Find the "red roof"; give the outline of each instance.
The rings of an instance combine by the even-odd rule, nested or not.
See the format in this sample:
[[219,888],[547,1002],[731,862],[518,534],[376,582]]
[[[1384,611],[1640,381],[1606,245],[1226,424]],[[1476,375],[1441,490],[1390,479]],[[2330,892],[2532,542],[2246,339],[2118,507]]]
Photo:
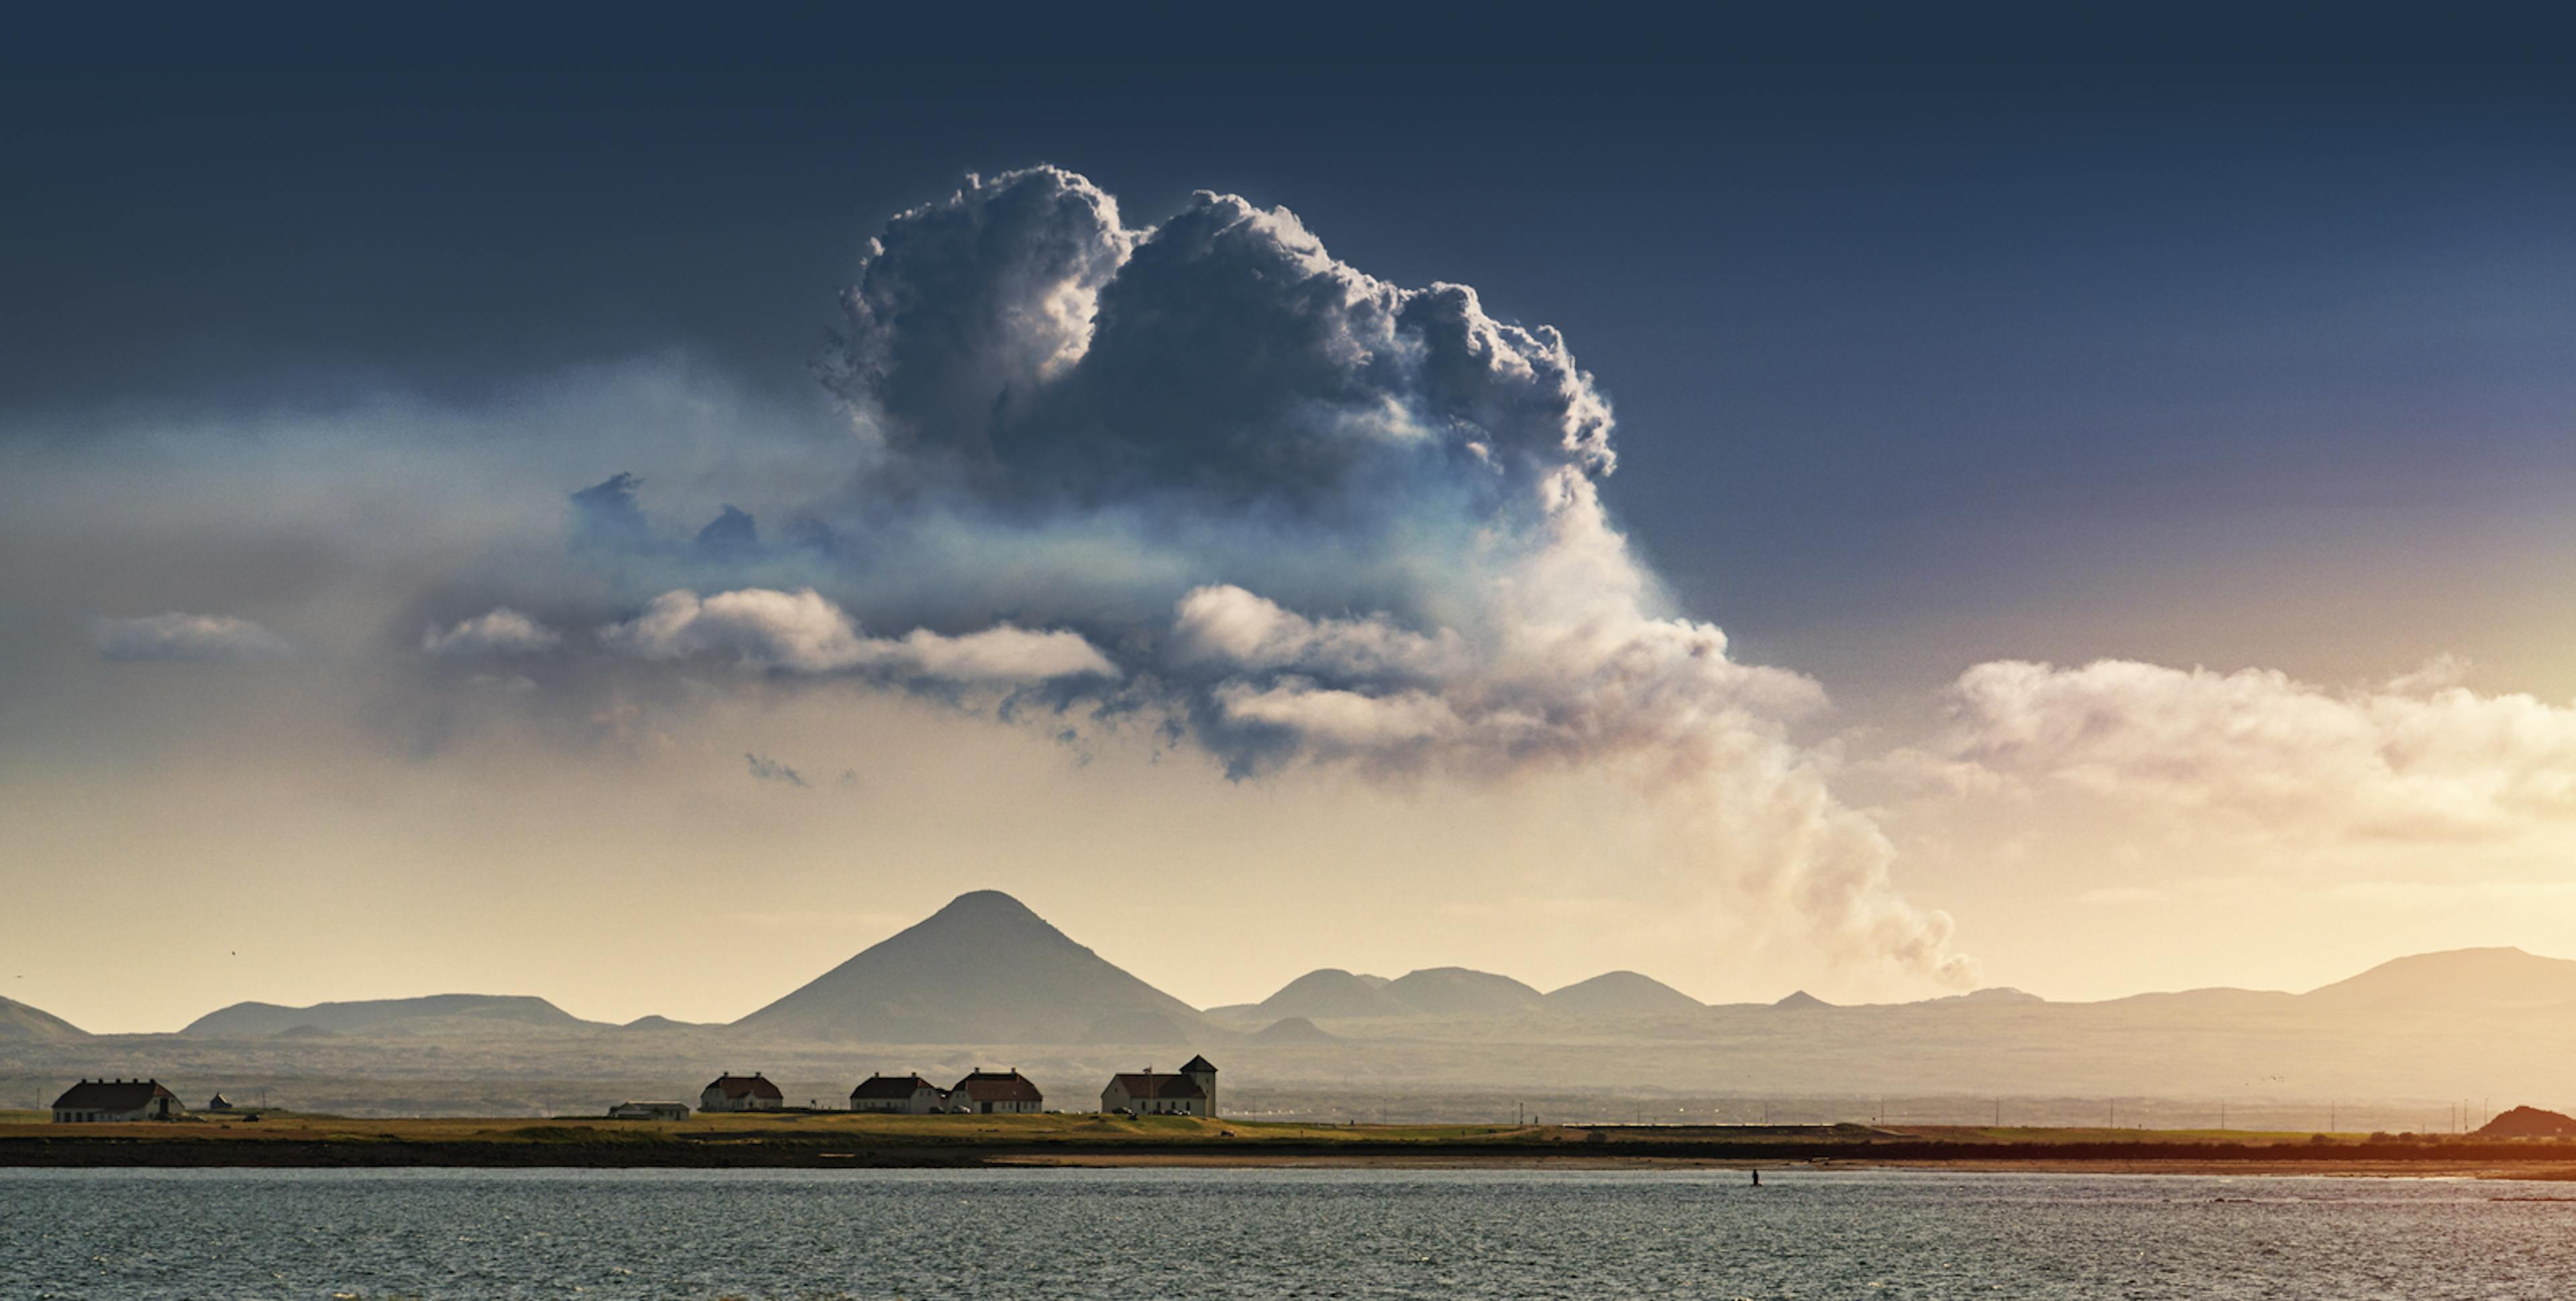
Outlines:
[[1002,1103],[1007,1102],[1040,1103],[1044,1100],[1038,1088],[1015,1070],[1004,1072],[991,1072],[979,1070],[969,1073],[955,1088],[979,1103]]
[[776,1086],[761,1075],[741,1076],[727,1074],[719,1077],[708,1087],[718,1091],[728,1098],[754,1097],[768,1099],[783,1099],[783,1095]]
[[1132,1098],[1140,1100],[1187,1100],[1204,1099],[1206,1095],[1197,1083],[1186,1076],[1173,1074],[1151,1073],[1135,1074],[1124,1073],[1113,1076],[1113,1082]]
[[936,1092],[936,1088],[917,1075],[893,1077],[874,1076],[858,1085],[850,1094],[851,1100],[907,1100],[920,1090],[928,1089]]
[[144,1110],[157,1098],[169,1098],[175,1101],[175,1095],[154,1080],[83,1080],[71,1087],[53,1103],[53,1108],[123,1112]]

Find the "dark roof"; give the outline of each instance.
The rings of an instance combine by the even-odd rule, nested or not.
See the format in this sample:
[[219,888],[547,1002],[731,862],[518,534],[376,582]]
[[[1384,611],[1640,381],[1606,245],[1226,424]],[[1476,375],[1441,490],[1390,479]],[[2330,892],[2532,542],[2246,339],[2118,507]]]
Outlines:
[[1123,1073],[1113,1076],[1113,1082],[1132,1098],[1143,1100],[1178,1100],[1203,1099],[1206,1095],[1196,1082],[1183,1075],[1158,1073]]
[[853,1100],[870,1099],[903,1100],[924,1089],[937,1089],[915,1073],[902,1076],[874,1076],[858,1085],[849,1095]]
[[955,1088],[978,1102],[1016,1102],[1039,1103],[1044,1100],[1038,1088],[1015,1070],[1001,1073],[975,1070],[960,1081]]
[[750,1076],[722,1075],[709,1086],[729,1098],[753,1097],[783,1100],[783,1095],[775,1085],[757,1073]]
[[53,1108],[112,1111],[143,1111],[155,1098],[176,1098],[173,1094],[154,1080],[84,1080],[75,1084],[53,1103]]
[[1192,1059],[1180,1068],[1181,1073],[1187,1074],[1197,1072],[1215,1073],[1218,1069],[1201,1055],[1194,1055]]

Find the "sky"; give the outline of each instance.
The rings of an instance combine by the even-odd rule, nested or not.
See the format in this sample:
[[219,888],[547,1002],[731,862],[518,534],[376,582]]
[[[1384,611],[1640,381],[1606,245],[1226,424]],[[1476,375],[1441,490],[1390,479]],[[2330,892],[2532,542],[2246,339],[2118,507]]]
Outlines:
[[1596,21],[1541,42],[1368,19],[1263,34],[1015,25],[976,48],[929,28],[513,27],[38,31],[0,81],[0,823],[0,992],[100,1031],[166,1031],[226,1002],[534,992],[596,1019],[732,1020],[972,888],[1004,888],[1110,959],[1199,1006],[1258,999],[1305,970],[1478,966],[1549,987],[1633,967],[1709,1001],[1920,998],[1990,984],[2075,999],[2214,984],[2307,989],[2404,953],[2491,943],[2576,957],[2576,110],[2542,33],[2463,18],[2436,31],[2279,15],[2210,29],[2180,8],[2143,19],[1739,18],[1663,34]]

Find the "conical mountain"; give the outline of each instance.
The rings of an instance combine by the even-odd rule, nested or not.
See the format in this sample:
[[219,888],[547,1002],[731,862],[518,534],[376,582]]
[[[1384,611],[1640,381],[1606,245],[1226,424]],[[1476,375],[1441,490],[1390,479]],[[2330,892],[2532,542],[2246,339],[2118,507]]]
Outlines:
[[1705,1005],[1671,987],[1634,971],[1613,971],[1548,993],[1543,997],[1551,1009],[1579,1016],[1594,1017],[1658,1015],[1705,1010]]
[[1297,978],[1257,1006],[1257,1011],[1273,1017],[1338,1018],[1409,1016],[1420,1015],[1419,1010],[1361,977],[1340,969],[1320,969]]
[[1097,956],[1005,893],[986,890],[961,895],[931,917],[863,951],[820,977],[734,1023],[738,1029],[781,1038],[902,1043],[1078,1043],[1099,1040],[1127,1041],[1136,1025],[1168,1025],[1186,1033],[1204,1028],[1200,1012]]
[[70,1023],[32,1006],[0,996],[0,1041],[69,1039],[86,1038],[86,1033]]

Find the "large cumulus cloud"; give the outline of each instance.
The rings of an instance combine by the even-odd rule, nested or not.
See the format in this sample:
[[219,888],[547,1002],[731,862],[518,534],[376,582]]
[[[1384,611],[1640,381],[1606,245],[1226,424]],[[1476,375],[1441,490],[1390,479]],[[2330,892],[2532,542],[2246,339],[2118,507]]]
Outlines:
[[[897,643],[861,637],[837,601],[876,627],[922,624],[921,666],[934,646],[1011,638],[1009,662],[1085,678],[1082,693],[1103,718],[1157,717],[1245,779],[1308,762],[1487,781],[1537,771],[1609,772],[1635,784],[1674,831],[1664,889],[1711,911],[1789,925],[1836,954],[1964,980],[1945,916],[1910,905],[1890,881],[1891,847],[1869,820],[1833,798],[1824,762],[1792,740],[1792,726],[1826,704],[1812,679],[1734,660],[1720,628],[1679,614],[1610,519],[1598,487],[1616,468],[1611,404],[1556,331],[1498,320],[1466,286],[1396,287],[1335,259],[1292,213],[1206,192],[1155,228],[1126,226],[1116,202],[1077,174],[1045,167],[982,179],[889,223],[845,301],[847,321],[821,372],[849,409],[867,458],[846,491],[795,520],[811,585],[663,594],[604,635],[610,649],[650,658],[712,653],[770,672],[834,672],[875,665]],[[585,502],[594,538],[632,525],[628,483],[614,480]]]

